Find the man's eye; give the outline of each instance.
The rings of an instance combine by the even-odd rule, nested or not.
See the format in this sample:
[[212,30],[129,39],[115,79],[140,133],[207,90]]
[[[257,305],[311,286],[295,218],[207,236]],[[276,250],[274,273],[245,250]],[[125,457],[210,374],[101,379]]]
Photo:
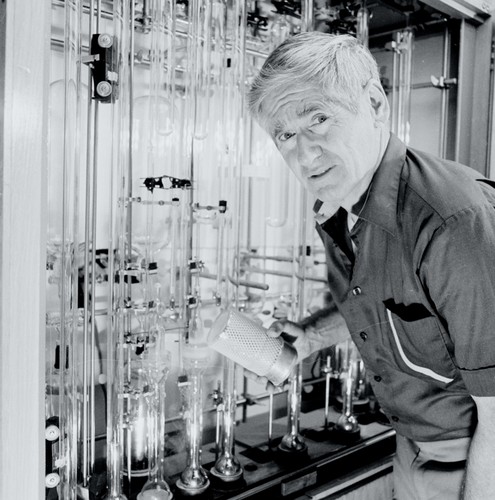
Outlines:
[[317,115],[314,121],[318,124],[320,124],[324,122],[328,119],[328,117],[324,115]]
[[292,132],[284,132],[279,135],[279,141],[284,142],[290,139],[290,138],[294,136],[294,133]]

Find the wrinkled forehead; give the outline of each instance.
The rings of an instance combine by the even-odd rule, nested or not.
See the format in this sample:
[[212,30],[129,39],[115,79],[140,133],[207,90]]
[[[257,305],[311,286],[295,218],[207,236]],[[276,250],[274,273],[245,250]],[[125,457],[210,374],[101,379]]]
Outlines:
[[289,125],[315,112],[324,110],[328,112],[339,106],[339,99],[331,96],[331,94],[313,85],[301,85],[291,86],[289,85],[284,88],[274,89],[266,95],[261,108],[261,119],[263,127],[272,135],[274,131],[286,128]]

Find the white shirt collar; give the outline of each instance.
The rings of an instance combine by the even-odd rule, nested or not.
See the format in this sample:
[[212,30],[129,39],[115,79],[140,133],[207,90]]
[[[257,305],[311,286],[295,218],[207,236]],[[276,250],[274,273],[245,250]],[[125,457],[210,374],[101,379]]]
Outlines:
[[[334,215],[335,213],[332,208],[330,203],[326,202],[323,202],[314,217],[316,222],[320,225],[322,225]],[[348,212],[347,221],[349,231],[352,231],[352,229],[356,223],[359,217],[351,212]]]
[[332,205],[328,202],[322,202],[322,203],[319,209],[315,214],[315,219],[318,224],[322,225],[328,220],[335,214],[335,210],[330,206]]

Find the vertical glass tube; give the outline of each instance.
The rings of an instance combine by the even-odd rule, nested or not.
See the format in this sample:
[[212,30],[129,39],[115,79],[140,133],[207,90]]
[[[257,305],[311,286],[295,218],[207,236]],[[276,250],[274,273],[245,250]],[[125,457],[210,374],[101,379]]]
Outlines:
[[[305,295],[304,291],[305,281],[306,216],[307,206],[307,192],[301,188],[299,192],[299,212],[298,229],[295,233],[293,248],[292,291],[292,299],[290,315],[289,319],[296,322],[303,319],[305,312]],[[289,379],[288,402],[288,429],[279,446],[279,450],[286,452],[303,452],[307,451],[307,446],[299,432],[302,379],[301,364],[295,366]],[[302,31],[310,31],[314,29],[314,5],[313,0],[303,0],[302,5]]]
[[393,56],[392,69],[392,80],[391,103],[391,128],[393,133],[398,134],[398,120],[399,98],[398,71],[400,55],[400,51],[397,40],[393,40],[392,43]]
[[290,34],[291,26],[287,19],[285,15],[279,14],[275,18],[270,28],[270,35],[269,50],[270,52],[283,42]]
[[302,22],[301,31],[314,31],[314,0],[302,0]]
[[186,337],[182,336],[182,359],[184,373],[181,384],[184,420],[186,436],[186,466],[176,484],[180,491],[185,495],[194,495],[204,492],[210,484],[207,474],[201,463],[203,427],[203,377],[204,371],[208,364],[209,353],[199,307],[199,269],[193,271],[193,262],[189,258],[189,287],[187,296],[189,301],[186,307],[187,322]]
[[184,364],[185,376],[183,376],[181,385],[183,401],[183,410],[186,435],[186,466],[176,484],[180,491],[185,495],[197,495],[207,490],[210,484],[207,474],[201,464],[203,420],[203,373],[208,364],[208,348],[204,343],[187,342],[182,349],[182,357]]
[[[441,90],[442,93],[441,98],[440,132],[440,141],[439,156],[445,158],[447,153],[448,135],[448,107],[449,87],[445,85]],[[450,56],[451,38],[449,25],[447,23],[444,29],[443,40],[442,69],[442,76],[447,79],[450,74]]]
[[[293,248],[293,258],[292,297],[290,319],[296,322],[303,319],[305,311],[305,281],[306,259],[306,235],[307,209],[308,201],[307,192],[304,188],[300,188],[299,193],[299,216],[298,227],[294,241]],[[300,413],[302,382],[302,375],[301,366],[299,363],[293,370],[289,380],[288,401],[288,429],[279,446],[280,450],[286,452],[305,452],[307,449],[304,439],[300,434]]]
[[[122,491],[123,457],[123,434],[125,429],[124,416],[124,360],[123,337],[125,318],[120,303],[120,307],[109,315],[109,323],[107,347],[108,356],[107,363],[107,370],[109,375],[107,379],[107,454],[108,488],[107,500],[127,500]],[[123,273],[119,272],[119,282],[114,284],[115,295],[122,293],[124,277]],[[109,272],[115,269],[112,260],[109,260]]]
[[[93,203],[93,177],[95,173],[94,155],[95,151],[95,107],[92,97],[92,89],[91,74],[89,71],[88,83],[87,129],[86,134],[87,145],[86,156],[85,185],[84,240],[84,251],[83,266],[84,280],[83,284],[84,296],[83,348],[82,357],[82,418],[81,425],[82,437],[81,441],[82,451],[82,487],[87,487],[91,470],[90,443],[91,425],[90,412],[90,399],[89,395],[91,386],[90,379],[91,373],[89,363],[91,355],[91,342],[93,327],[93,319],[91,315],[92,303],[92,292],[91,265],[93,248],[91,223],[93,219],[91,215]],[[95,0],[90,0],[89,4],[88,27],[89,39],[95,32],[94,20]]]
[[[214,63],[211,68],[213,81],[217,92],[221,92],[222,107],[221,120],[218,124],[223,147],[218,149],[220,170],[220,195],[223,200],[231,200],[228,206],[230,212],[239,213],[240,199],[233,199],[238,192],[241,177],[240,172],[242,156],[243,119],[243,95],[245,59],[245,2],[234,0],[231,12],[227,13],[227,2],[220,0],[213,3],[214,28],[212,34],[214,53]],[[239,461],[235,455],[234,438],[237,402],[236,381],[236,365],[230,360],[224,358],[223,383],[223,403],[219,455],[211,473],[222,481],[227,482],[235,481],[242,477],[243,471]],[[227,203],[219,207],[217,247],[217,277],[215,294],[217,306],[233,299],[238,306],[239,287],[235,286],[231,290],[222,284],[227,282],[228,267],[225,263],[225,256],[229,251],[238,256],[239,249],[238,226],[227,234],[226,218]],[[227,36],[230,42],[227,49]]]
[[303,437],[300,434],[300,409],[302,382],[301,364],[297,364],[290,377],[288,395],[288,431],[283,437],[279,447],[280,450],[284,452],[302,452],[306,451],[307,447]]
[[160,26],[160,33],[163,29],[164,35],[162,49],[160,53],[166,70],[163,72],[163,65],[159,73],[160,81],[159,87],[164,88],[168,98],[169,106],[167,125],[163,131],[166,135],[175,129],[176,109],[175,103],[176,95],[176,76],[175,72],[176,60],[176,45],[177,41],[176,22],[176,0],[164,0],[164,5],[160,5],[160,12],[157,16],[164,17],[163,26]]
[[[47,403],[46,415],[47,421],[58,423],[59,430],[58,447],[55,447],[53,470],[57,469],[60,479],[58,490],[59,497],[75,500],[77,492],[78,452],[78,389],[76,341],[78,322],[78,309],[72,297],[77,297],[78,277],[77,261],[75,254],[78,244],[78,212],[77,208],[78,174],[81,152],[81,70],[80,66],[82,6],[80,0],[70,0],[64,4],[64,80],[52,84],[53,92],[50,103],[52,116],[48,184],[49,194],[47,267],[48,271],[47,304],[47,345],[53,349],[47,359],[50,365],[46,391]],[[61,93],[63,97],[63,116],[54,116]],[[57,131],[52,129],[60,123],[63,128]],[[63,138],[63,144],[56,143],[59,137]],[[62,153],[61,161],[57,161],[58,152]],[[62,461],[64,465],[57,467],[57,461]],[[63,83],[63,90],[57,83]]]
[[408,144],[410,137],[410,116],[411,94],[412,72],[412,60],[414,37],[414,33],[412,28],[408,28],[396,34],[400,52],[398,72],[399,99],[398,100],[398,119],[397,117],[398,124],[397,133],[399,138]]
[[123,0],[116,0],[114,4],[114,30],[118,46],[115,56],[118,61],[119,79],[119,99],[114,102],[112,108],[112,170],[110,182],[109,218],[110,222],[109,239],[109,257],[108,272],[109,280],[107,344],[107,440],[108,500],[123,500],[127,498],[122,491],[124,444],[124,432],[127,432],[128,418],[124,411],[124,402],[126,398],[125,384],[130,380],[130,375],[125,369],[129,349],[125,347],[125,337],[129,322],[127,306],[131,296],[130,287],[131,278],[127,274],[127,264],[130,260],[131,251],[128,218],[130,214],[129,203],[129,171],[132,158],[131,146],[132,142],[130,102],[132,102],[129,88],[131,84],[129,62],[132,44],[132,28],[130,3]]
[[324,417],[324,429],[328,429],[329,423],[329,418],[330,396],[330,385],[332,373],[331,360],[331,356],[327,355],[326,359],[326,363],[323,370],[325,374],[325,394]]
[[[189,316],[189,312],[187,308],[187,297],[191,291],[191,281],[188,266],[192,256],[191,227],[192,222],[191,203],[191,193],[188,191],[183,191],[179,199],[178,240],[178,245],[176,254],[177,258],[177,274],[178,282],[176,288],[176,307],[177,313],[186,323]],[[182,356],[179,356],[179,362],[182,363]],[[179,342],[179,348],[182,348],[182,342]]]
[[[226,130],[226,149],[229,153],[228,160],[228,183],[226,187],[232,195],[234,202],[230,204],[233,212],[233,217],[236,221],[230,233],[230,253],[229,263],[230,267],[228,274],[233,277],[234,283],[239,283],[241,277],[240,262],[240,253],[241,231],[243,224],[243,205],[244,201],[243,190],[243,178],[242,174],[244,146],[244,131],[246,118],[244,114],[246,41],[247,12],[245,2],[241,0],[234,0],[232,9],[231,40],[230,51],[227,56],[231,62],[227,72],[225,86],[225,109],[227,114],[224,122],[228,130]],[[236,307],[240,306],[240,292],[239,285],[234,285],[232,292],[232,298]]]
[[225,237],[225,212],[222,207],[220,207],[217,219],[218,220],[217,229],[217,240],[216,257],[217,271],[214,295],[215,302],[218,307],[222,304],[222,296],[225,300],[224,294],[222,293],[223,283],[225,280],[224,263]]
[[172,222],[171,221],[170,263],[169,298],[169,308],[171,311],[175,311],[176,304],[177,272],[176,273],[177,267],[179,247],[179,233],[180,202],[179,198],[174,197],[172,200],[172,207],[171,214]]
[[344,394],[343,410],[344,416],[348,418],[352,415],[353,407],[354,378],[353,373],[353,362],[351,362],[348,372],[345,378],[343,395]]
[[210,71],[211,57],[211,0],[193,0],[189,3],[189,7],[192,17],[189,21],[190,25],[191,47],[192,81],[194,89],[193,94],[195,98],[194,125],[194,137],[197,139],[204,139],[208,133],[210,94],[210,81],[211,75]]
[[[184,104],[184,112],[182,118],[181,137],[182,141],[181,148],[181,156],[184,161],[184,173],[194,186],[196,182],[196,169],[193,144],[196,125],[197,61],[197,55],[199,39],[202,0],[193,0],[188,3],[188,19],[187,52],[185,79]],[[184,319],[186,326],[184,342],[188,342],[190,336],[195,333],[191,327],[192,323],[191,312],[188,301],[192,299],[197,304],[198,297],[194,296],[193,290],[192,275],[190,268],[193,260],[193,238],[194,234],[193,225],[194,217],[193,208],[195,192],[184,192],[182,209],[181,242],[182,253],[181,294],[184,298]],[[182,341],[179,345],[183,352],[184,345]],[[184,361],[182,352],[180,363]]]
[[[161,172],[155,172],[155,164],[163,169],[164,154],[170,155],[172,151],[166,151],[167,144],[164,139],[174,131],[176,110],[175,102],[176,94],[176,82],[175,65],[177,36],[176,29],[176,0],[151,0],[150,5],[149,30],[150,54],[148,110],[144,119],[146,128],[149,132],[147,137],[140,137],[139,141],[145,143],[147,155],[147,167],[149,175],[159,175]],[[165,173],[172,175],[171,170]]]
[[211,40],[210,79],[213,91],[217,94],[222,93],[225,77],[225,71],[227,64],[226,58],[227,26],[227,5],[226,0],[213,0],[211,10],[211,32],[210,36]]
[[368,47],[369,39],[369,24],[370,14],[368,9],[364,6],[361,6],[357,13],[356,20],[356,38],[366,47]]
[[271,227],[281,227],[286,224],[289,210],[289,172],[278,150],[270,144],[263,148],[266,154],[268,148],[269,152],[268,162],[265,160],[267,165],[270,165],[269,172],[269,176],[266,200],[267,205],[266,224]]
[[[148,471],[148,480],[139,495],[139,499],[171,498],[170,489],[163,476],[165,400],[164,385],[169,357],[164,350],[165,334],[164,321],[173,319],[175,312],[166,316],[160,295],[162,286],[161,280],[165,274],[160,253],[170,241],[170,280],[168,289],[171,308],[175,311],[177,250],[179,218],[179,199],[173,195],[172,200],[163,200],[163,194],[168,192],[160,189],[149,190],[141,196],[135,196],[141,188],[142,177],[156,177],[173,174],[161,170],[171,155],[164,138],[174,132],[175,102],[175,51],[176,37],[175,0],[151,0],[144,40],[150,43],[149,95],[134,100],[134,86],[139,81],[133,70],[133,35],[132,20],[134,16],[131,11],[130,45],[131,57],[128,93],[130,104],[129,132],[132,138],[134,161],[130,163],[127,172],[127,184],[137,191],[129,191],[129,200],[138,201],[126,215],[134,218],[131,226],[127,221],[128,240],[140,253],[135,262],[128,260],[125,264],[138,271],[138,283],[128,287],[130,293],[135,287],[137,291],[135,298],[131,293],[127,295],[129,310],[133,316],[125,332],[129,339],[129,364],[139,363],[151,382],[151,392],[139,384],[139,377],[127,376],[129,386],[126,443],[127,471],[130,478]],[[141,99],[147,104],[142,114]],[[143,423],[143,407],[148,415]],[[167,222],[169,206],[171,222]],[[136,399],[130,394],[140,394]]]
[[[225,130],[226,124],[223,120],[225,109],[225,81],[228,63],[227,56],[227,5],[225,0],[212,0],[211,7],[210,50],[211,54],[209,69],[211,111],[210,116],[208,145],[211,149],[211,163],[207,165],[203,163],[203,177],[206,182],[204,191],[210,196],[216,196],[220,206],[216,212],[216,224],[217,232],[215,246],[216,281],[213,293],[216,305],[219,306],[226,301],[226,288],[224,284],[226,280],[224,260],[226,248],[226,217],[228,193],[226,189],[224,177],[228,154],[225,147]],[[206,189],[207,183],[211,183],[210,189]],[[204,174],[210,178],[207,180]]]
[[164,351],[165,343],[165,331],[158,327],[154,332],[152,341],[143,356],[143,366],[152,384],[152,390],[150,394],[148,422],[148,430],[149,477],[136,500],[169,500],[173,497],[169,486],[164,477],[165,441],[165,383],[170,363],[170,352]]
[[343,374],[342,385],[342,413],[339,417],[336,424],[336,430],[345,433],[355,435],[359,433],[359,425],[355,416],[353,413],[353,401],[357,377],[358,363],[354,355],[349,360],[348,366],[346,370]]
[[[99,160],[98,155],[98,141],[100,133],[99,126],[99,102],[96,100],[94,110],[94,122],[93,131],[94,135],[92,156],[93,160],[91,176],[91,196],[90,219],[85,222],[90,224],[90,244],[86,239],[85,252],[90,252],[90,271],[89,278],[92,285],[85,290],[90,296],[90,319],[89,342],[89,420],[88,424],[89,430],[89,461],[88,472],[92,475],[94,471],[95,461],[96,431],[96,409],[95,388],[96,382],[95,378],[96,370],[95,356],[96,350],[96,282],[96,253],[97,241],[96,241],[97,229],[98,195],[97,195]],[[101,15],[101,0],[96,0],[95,13],[95,29],[96,33],[100,33]]]

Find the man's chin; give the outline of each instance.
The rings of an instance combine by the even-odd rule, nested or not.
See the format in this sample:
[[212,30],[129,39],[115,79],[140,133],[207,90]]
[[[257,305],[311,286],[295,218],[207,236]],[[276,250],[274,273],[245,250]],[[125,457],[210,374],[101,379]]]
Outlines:
[[337,198],[334,193],[330,193],[327,191],[323,190],[319,190],[319,191],[315,193],[315,196],[324,203],[328,205],[329,206],[335,206],[338,208],[343,200],[339,197]]

